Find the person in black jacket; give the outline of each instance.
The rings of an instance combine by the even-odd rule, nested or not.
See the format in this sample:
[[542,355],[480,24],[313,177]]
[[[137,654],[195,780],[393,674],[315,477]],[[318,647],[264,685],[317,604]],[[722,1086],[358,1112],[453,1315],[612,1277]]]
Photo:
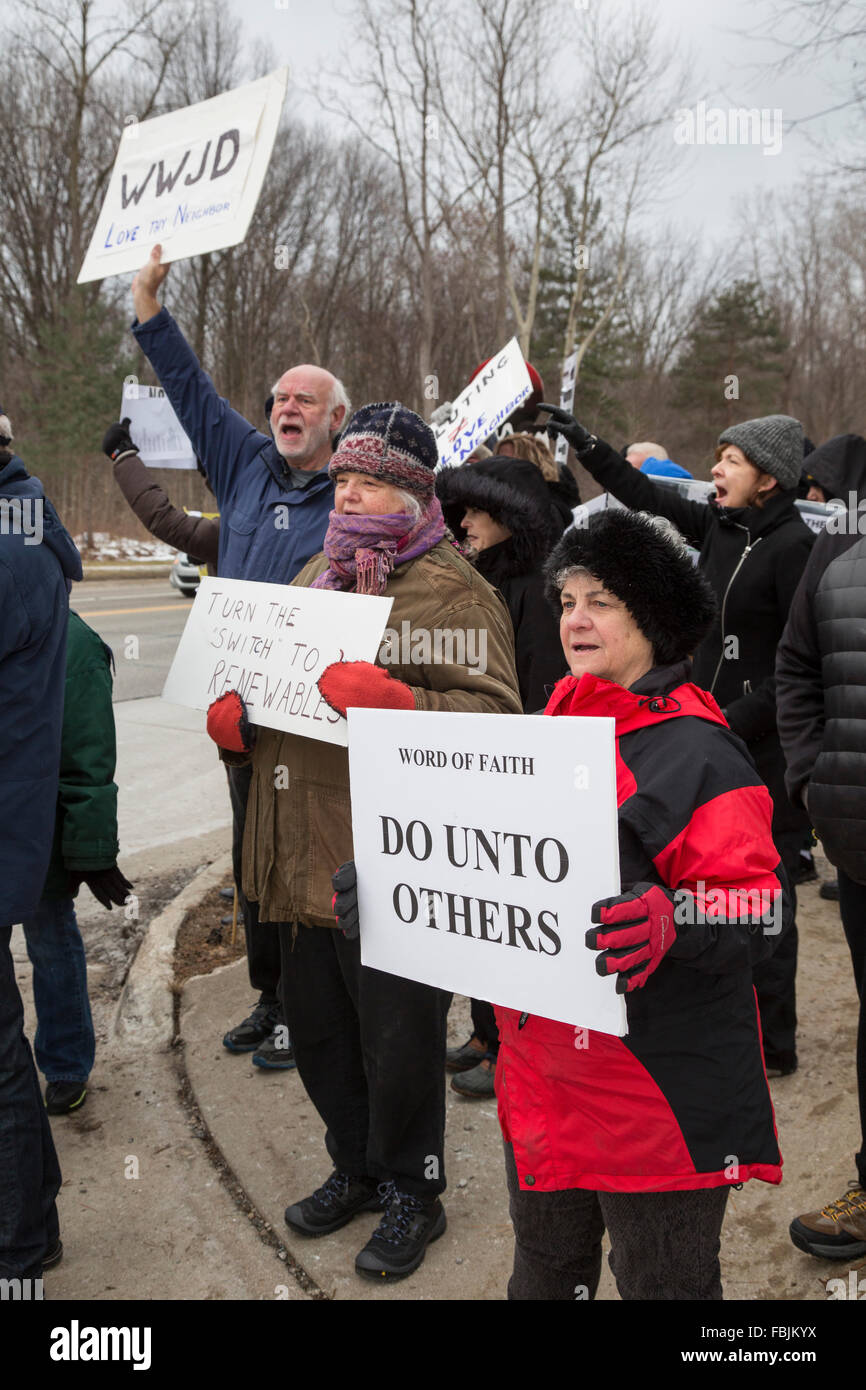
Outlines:
[[840,913],[851,956],[860,1005],[856,1061],[862,1144],[856,1158],[857,1176],[844,1195],[822,1209],[796,1217],[789,1230],[796,1247],[819,1258],[851,1260],[866,1255],[866,671],[863,635],[866,624],[866,438],[845,434],[820,445],[804,465],[831,499],[836,496],[847,503],[818,537],[794,598],[778,651],[776,669],[779,732],[787,763],[786,784],[793,803],[807,808],[826,855],[838,869]]
[[[714,695],[731,729],[745,741],[774,802],[773,836],[789,879],[796,866],[809,821],[803,810],[790,804],[784,786],[785,764],[776,724],[774,655],[814,539],[794,505],[803,462],[803,430],[798,420],[778,414],[732,426],[719,435],[716,464],[711,471],[717,494],[706,503],[690,501],[633,468],[605,442],[590,434],[568,413],[550,405],[550,431],[563,434],[593,477],[624,505],[668,518],[699,553],[698,563],[717,595],[720,613],[694,654],[693,681]],[[768,1072],[785,1076],[797,1067],[795,988],[797,937],[794,926],[783,937],[774,955],[755,970]]]
[[[562,530],[545,479],[536,464],[519,457],[499,456],[439,471],[435,488],[447,523],[456,536],[464,532],[474,554],[476,569],[501,593],[509,609],[515,634],[515,658],[521,699],[525,712],[541,712],[554,685],[567,671],[557,623],[545,596],[542,566]],[[449,1049],[445,1062],[449,1069],[458,1073],[450,1083],[456,1092],[473,1099],[492,1098],[499,1036],[492,1004],[471,999],[473,1035],[461,1048]]]
[[573,524],[573,509],[580,504],[580,494],[576,479],[566,464],[558,464],[546,441],[545,436],[524,431],[505,436],[499,443],[497,451],[500,456],[529,459],[538,468],[547,486],[552,504],[564,530]]

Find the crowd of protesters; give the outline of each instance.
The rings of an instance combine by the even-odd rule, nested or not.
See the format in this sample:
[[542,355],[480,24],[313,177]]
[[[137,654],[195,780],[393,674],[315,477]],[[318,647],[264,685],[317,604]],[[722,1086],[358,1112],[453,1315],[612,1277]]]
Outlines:
[[[217,392],[158,295],[168,273],[157,247],[133,283],[134,333],[190,438],[219,517],[190,517],[175,507],[139,457],[126,420],[109,428],[102,444],[129,504],[148,529],[223,577],[390,597],[395,627],[486,634],[484,670],[447,660],[332,663],[317,682],[321,706],[339,721],[353,708],[608,718],[614,720],[621,894],[595,903],[585,945],[625,999],[625,1036],[590,1031],[578,1048],[573,1027],[472,999],[472,1037],[447,1050],[448,992],[363,966],[346,747],[252,725],[239,691],[227,690],[208,709],[207,727],[225,766],[233,818],[233,866],[255,1004],[222,1042],[262,1067],[296,1068],[326,1130],[321,1186],[291,1196],[284,1220],[298,1238],[323,1238],[370,1210],[380,1221],[354,1262],[357,1274],[379,1281],[410,1277],[446,1226],[445,1079],[468,1100],[497,1097],[516,1246],[510,1299],[595,1297],[605,1229],[620,1297],[633,1300],[722,1298],[719,1255],[728,1190],[752,1177],[778,1185],[782,1161],[767,1078],[796,1072],[796,885],[812,826],[838,873],[840,910],[861,1007],[856,1059],[863,1142],[847,1192],[790,1222],[793,1244],[818,1258],[855,1260],[866,1251],[866,541],[857,523],[866,498],[866,440],[848,434],[811,448],[798,421],[781,414],[738,423],[718,436],[711,498],[701,503],[655,477],[692,478],[652,441],[615,451],[564,409],[545,405],[537,372],[528,402],[460,467],[441,469],[431,426],[396,401],[352,407],[340,380],[322,366],[294,365],[274,383],[266,403],[267,433],[244,419]],[[94,1045],[74,896],[84,882],[105,907],[122,903],[130,887],[118,865],[110,652],[68,607],[81,560],[40,486],[10,449],[12,426],[0,411],[0,500],[41,507],[44,543],[30,546],[14,527],[0,530],[0,762],[6,823],[0,866],[0,1276],[37,1277],[62,1254],[56,1203],[61,1177],[46,1113],[70,1114],[84,1104]],[[34,972],[36,1059],[48,1085],[43,1104],[12,966],[10,933],[22,921]],[[574,473],[553,457],[559,437],[620,507],[581,517]],[[816,540],[795,504],[804,495],[845,503]],[[707,909],[714,888],[735,905],[723,915]],[[779,904],[771,931],[753,896]],[[691,919],[674,911],[684,889],[695,899]],[[273,775],[286,767],[288,794]]]

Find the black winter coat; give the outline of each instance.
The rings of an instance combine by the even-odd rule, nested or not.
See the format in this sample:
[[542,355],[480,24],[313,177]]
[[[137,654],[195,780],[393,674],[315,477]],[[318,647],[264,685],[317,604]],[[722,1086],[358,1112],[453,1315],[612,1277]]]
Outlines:
[[511,531],[511,537],[478,553],[474,560],[478,572],[502,594],[510,613],[515,636],[515,659],[521,698],[525,712],[543,711],[554,684],[568,672],[555,614],[544,596],[543,564],[562,527],[551,501],[548,487],[537,467],[527,460],[501,456],[439,471],[435,487],[447,522],[456,536],[461,534],[460,522],[467,506],[484,511]]
[[[849,507],[818,536],[794,599],[778,652],[776,670],[779,731],[787,762],[786,784],[791,800],[800,805],[807,789],[809,814],[830,861],[857,882],[866,884],[866,542],[864,513]],[[847,500],[849,490],[866,499],[866,441],[856,436],[840,436],[815,450],[811,471],[828,493]]]
[[601,439],[581,462],[601,485],[625,505],[668,518],[699,553],[699,563],[719,600],[719,611],[712,628],[694,653],[692,681],[714,694],[732,730],[744,740],[774,800],[774,836],[783,858],[789,864],[808,828],[808,817],[788,801],[784,781],[785,765],[776,723],[775,655],[795,592],[815,538],[795,508],[796,491],[791,490],[773,495],[762,508],[724,509],[713,503],[692,502],[635,469]]

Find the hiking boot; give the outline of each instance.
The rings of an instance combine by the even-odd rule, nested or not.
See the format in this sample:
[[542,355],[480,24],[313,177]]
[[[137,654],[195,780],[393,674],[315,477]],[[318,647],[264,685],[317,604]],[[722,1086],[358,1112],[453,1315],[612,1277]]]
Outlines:
[[47,1084],[45,1095],[45,1103],[47,1112],[52,1115],[61,1115],[71,1113],[79,1109],[85,1102],[87,1091],[86,1082],[76,1081],[54,1081]]
[[789,1233],[795,1246],[806,1253],[829,1260],[847,1260],[866,1255],[866,1189],[856,1180],[850,1184],[844,1196],[829,1204],[819,1211],[800,1216],[791,1223]]
[[765,1071],[768,1079],[774,1079],[790,1075],[796,1072],[798,1067],[798,1060],[796,1056],[789,1055],[778,1057],[768,1057],[765,1053]]
[[486,1045],[474,1035],[462,1047],[447,1049],[446,1054],[446,1069],[455,1072],[466,1071],[477,1066],[486,1053]]
[[445,1211],[438,1197],[426,1201],[413,1195],[399,1192],[392,1181],[383,1185],[383,1201],[387,1203],[384,1215],[372,1237],[356,1257],[355,1269],[360,1276],[381,1281],[392,1281],[406,1277],[417,1269],[423,1261],[427,1245],[443,1235],[447,1224]]
[[223,1044],[231,1053],[241,1053],[255,1051],[273,1032],[282,1021],[279,1005],[275,1002],[267,1003],[260,1000],[251,1013],[242,1023],[226,1033],[223,1039]]
[[480,1063],[471,1070],[462,1073],[453,1077],[451,1081],[451,1089],[461,1095],[471,1099],[490,1099],[495,1097],[495,1059],[485,1057]]
[[810,851],[799,851],[797,867],[792,870],[789,881],[795,886],[818,881],[818,874],[814,864],[814,860]]
[[219,889],[219,897],[226,900],[233,901],[235,893],[235,888],[232,886],[227,886]]
[[377,1182],[367,1177],[355,1178],[335,1170],[322,1186],[308,1197],[286,1209],[285,1220],[288,1226],[299,1234],[310,1237],[323,1236],[339,1230],[362,1211],[381,1210],[382,1199]]
[[819,895],[822,899],[835,901],[839,901],[839,885],[838,878],[823,882],[819,890]]
[[297,1066],[288,1030],[285,1024],[278,1024],[271,1034],[260,1044],[253,1054],[252,1064],[267,1069],[292,1069]]

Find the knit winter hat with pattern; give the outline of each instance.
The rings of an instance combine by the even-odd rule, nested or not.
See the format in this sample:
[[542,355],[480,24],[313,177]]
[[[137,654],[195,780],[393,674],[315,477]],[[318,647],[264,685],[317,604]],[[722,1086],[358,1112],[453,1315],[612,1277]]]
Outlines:
[[432,497],[434,490],[434,471],[438,463],[438,448],[432,431],[423,419],[397,402],[367,404],[355,412],[342,434],[329,466],[329,475],[333,481],[340,472],[356,472],[370,475],[394,486],[411,492],[427,503]]
[[781,488],[787,490],[797,488],[803,464],[804,431],[799,421],[787,415],[770,415],[741,423],[722,432],[718,439],[718,445],[731,444],[739,448],[749,461],[758,468],[776,478]]

